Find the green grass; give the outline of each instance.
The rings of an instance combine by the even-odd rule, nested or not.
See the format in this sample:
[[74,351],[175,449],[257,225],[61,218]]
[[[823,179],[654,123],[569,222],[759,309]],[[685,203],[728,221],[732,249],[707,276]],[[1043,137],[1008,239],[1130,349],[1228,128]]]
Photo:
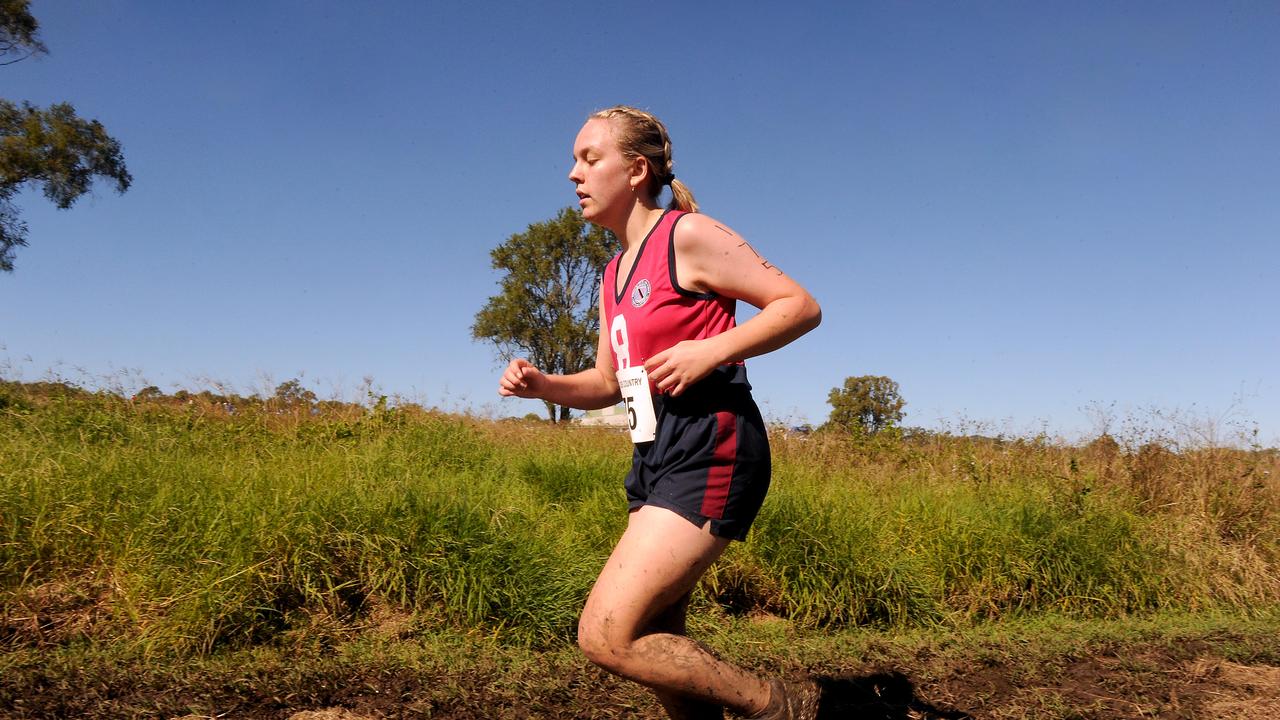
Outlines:
[[[622,477],[630,458],[626,437],[610,431],[478,420],[411,409],[338,408],[316,415],[243,406],[231,416],[215,403],[132,403],[111,395],[41,390],[4,382],[0,396],[0,642],[11,651],[104,642],[148,655],[191,655],[313,642],[343,643],[367,633],[381,614],[402,618],[409,636],[459,634],[513,647],[550,649],[570,647],[578,612],[596,573],[626,522]],[[1114,619],[1164,612],[1264,612],[1279,605],[1280,465],[1274,451],[1184,448],[1158,456],[1109,447],[1067,448],[1042,439],[999,441],[941,436],[863,442],[820,436],[777,441],[774,486],[748,542],[736,544],[709,574],[695,601],[695,621],[774,616],[795,632],[854,628],[963,629],[998,620],[1039,618]]]

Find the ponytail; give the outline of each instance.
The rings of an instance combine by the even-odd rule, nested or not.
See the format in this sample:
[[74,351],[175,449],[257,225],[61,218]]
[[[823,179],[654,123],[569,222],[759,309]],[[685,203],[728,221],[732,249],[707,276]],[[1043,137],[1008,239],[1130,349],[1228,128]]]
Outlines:
[[682,181],[678,180],[673,177],[670,181],[670,185],[672,196],[671,200],[668,205],[668,209],[675,210],[680,210],[694,213],[698,212],[699,207],[691,191]]

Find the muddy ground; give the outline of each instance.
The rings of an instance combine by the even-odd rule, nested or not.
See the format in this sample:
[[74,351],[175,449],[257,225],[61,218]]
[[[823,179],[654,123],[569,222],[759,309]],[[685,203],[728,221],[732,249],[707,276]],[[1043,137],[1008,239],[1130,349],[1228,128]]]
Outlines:
[[[237,718],[284,720],[363,720],[389,718],[439,718],[453,720],[579,719],[660,717],[655,705],[638,689],[582,664],[571,668],[548,667],[546,672],[511,673],[497,667],[467,675],[415,672],[403,667],[347,664],[307,667],[247,667],[218,671],[94,664],[45,666],[28,662],[8,666],[0,680],[0,716],[7,718]],[[1280,717],[1280,644],[1266,638],[1239,639],[1225,636],[1109,646],[1104,643],[1057,656],[1030,661],[1008,645],[975,652],[965,658],[953,651],[916,650],[915,656],[813,669],[824,690],[821,717],[878,720],[994,718],[1109,720],[1148,719],[1274,720]]]

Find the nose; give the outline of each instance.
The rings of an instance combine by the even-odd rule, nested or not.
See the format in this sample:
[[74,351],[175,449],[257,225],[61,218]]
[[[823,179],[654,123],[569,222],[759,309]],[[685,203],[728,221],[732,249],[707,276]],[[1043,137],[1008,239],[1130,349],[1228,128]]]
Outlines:
[[582,180],[582,175],[580,171],[580,163],[576,162],[572,166],[568,176],[570,182],[576,185],[581,184]]

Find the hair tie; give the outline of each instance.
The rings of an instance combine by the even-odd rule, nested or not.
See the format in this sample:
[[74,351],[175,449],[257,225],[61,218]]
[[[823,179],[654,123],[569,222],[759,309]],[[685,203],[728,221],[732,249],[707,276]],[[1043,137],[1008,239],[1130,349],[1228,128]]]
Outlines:
[[664,184],[671,185],[675,181],[676,177],[674,173],[668,175]]

